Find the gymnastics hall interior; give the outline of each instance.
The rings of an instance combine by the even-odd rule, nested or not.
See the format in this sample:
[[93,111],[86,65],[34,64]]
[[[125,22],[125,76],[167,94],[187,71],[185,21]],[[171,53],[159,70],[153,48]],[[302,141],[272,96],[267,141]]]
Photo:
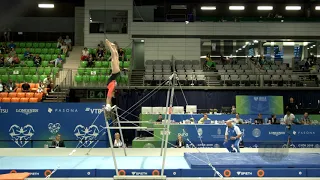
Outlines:
[[[146,1],[132,0],[61,0],[39,1],[14,0],[1,2],[0,35],[0,180],[48,179],[63,180],[135,179],[139,180],[248,179],[292,180],[320,179],[320,92],[320,63],[319,59],[320,45],[320,3],[312,0],[306,1],[269,0],[257,1],[250,0],[198,1],[150,0]],[[120,75],[117,79],[117,84],[113,109],[109,113],[103,108],[107,94],[106,85],[111,72],[110,52],[104,43],[106,39],[119,45]],[[239,125],[242,136],[240,152],[229,152],[223,146],[227,120],[238,122],[239,115],[242,121]],[[287,114],[296,125],[286,126],[284,118],[288,110],[295,115]],[[178,136],[183,138],[183,148],[176,148]],[[114,142],[117,135],[122,145]],[[205,116],[212,120],[198,121]],[[164,117],[157,123],[160,114]]]

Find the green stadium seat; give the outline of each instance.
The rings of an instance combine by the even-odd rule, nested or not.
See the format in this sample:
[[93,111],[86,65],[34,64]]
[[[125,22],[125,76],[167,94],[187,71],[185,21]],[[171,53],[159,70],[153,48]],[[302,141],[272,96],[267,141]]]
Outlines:
[[106,83],[107,79],[107,76],[103,75],[99,75],[101,76],[98,76],[98,82],[101,83]]
[[125,48],[125,55],[131,55],[132,53],[132,49],[131,48],[127,48],[126,50]]
[[9,79],[10,79],[14,82],[16,82],[17,78],[17,75],[9,75]]
[[40,75],[39,77],[40,81],[42,81],[48,76],[46,75]]
[[61,69],[59,67],[56,67],[52,68],[52,71],[55,76],[59,71]]
[[18,59],[19,57],[20,61],[24,61],[25,59],[24,54],[18,54]]
[[109,61],[110,55],[105,55],[104,58],[106,61]]
[[37,75],[32,75],[32,81],[30,82],[35,83],[39,83],[39,76]]
[[42,54],[41,51],[42,53],[41,48],[36,48],[35,50],[35,54]]
[[34,42],[32,46],[34,48],[39,48],[39,43],[35,42]]
[[52,48],[52,47],[51,43],[45,43],[45,48]]
[[92,71],[93,71],[97,74],[95,75],[100,75],[100,70],[102,69],[98,68],[93,68]]
[[29,67],[25,67],[24,69],[23,67],[21,71],[23,75],[28,75],[29,73]]
[[77,75],[75,76],[75,80],[77,83],[81,83],[83,80],[82,76],[81,75]]
[[30,75],[25,75],[24,77],[24,81],[28,82],[32,82],[32,76]]
[[46,44],[44,43],[39,43],[39,48],[46,48]]
[[1,79],[3,83],[7,83],[9,79],[8,75],[1,75]]
[[80,75],[84,75],[85,73],[85,68],[78,68],[78,74]]
[[[40,75],[44,74],[44,68],[43,67],[39,67],[37,70],[37,74]],[[44,61],[43,60],[43,62],[44,62]]]
[[17,54],[21,54],[22,52],[21,53],[21,48],[16,48],[15,50]]
[[130,62],[128,61],[124,61],[123,64],[124,69],[125,68],[129,68],[130,66]]
[[21,42],[19,45],[20,48],[25,48],[26,47],[26,43],[25,42]]
[[125,59],[126,61],[130,61],[131,59],[131,55],[126,55]]
[[90,78],[90,82],[93,83],[97,83],[98,81],[98,76],[96,75],[91,75]]
[[109,66],[109,62],[107,61],[102,61],[102,67],[108,68]]
[[31,48],[32,47],[32,43],[31,42],[27,42],[26,45],[27,48]]
[[45,59],[43,60],[47,61],[51,61],[52,59],[52,55],[51,54],[47,54],[46,56],[45,54]]
[[87,67],[88,62],[86,61],[81,61],[80,67],[84,68]]
[[48,49],[47,48],[43,48],[41,51],[41,54],[48,54]]
[[0,75],[4,75],[8,73],[7,72],[6,68],[0,68]]
[[64,62],[66,59],[66,55],[62,54],[61,57]]
[[51,43],[51,48],[57,48],[57,43],[55,42],[56,43]]
[[108,71],[106,68],[104,68],[100,69],[101,76],[102,75],[107,75]]
[[34,67],[30,67],[29,69],[29,73],[30,75],[34,75],[37,74],[37,68]]
[[96,61],[95,64],[96,69],[97,68],[101,68],[102,66],[102,62],[100,61]]
[[17,79],[16,82],[21,83],[24,81],[24,76],[22,75],[17,75]]
[[84,75],[83,78],[83,82],[86,82],[84,83],[90,82],[90,76],[88,75]]
[[57,59],[58,55],[57,54],[53,54],[52,57],[53,61],[55,59]]
[[87,75],[91,75],[92,68],[86,68],[85,71],[86,76]]
[[45,59],[45,55],[44,54],[40,54],[39,57],[41,57],[42,61],[46,60]]
[[[35,54],[35,49],[33,48],[31,48],[29,49],[31,54]],[[23,53],[24,53],[24,52],[23,51]]]
[[34,62],[32,61],[26,61],[26,65],[29,67],[33,67],[34,66]]
[[55,54],[61,54],[61,49],[56,49],[55,52]]
[[16,74],[21,74],[22,71],[22,67],[16,67],[14,70],[15,73],[16,71]]
[[49,61],[42,61],[41,64],[42,67],[48,67],[49,65]]
[[50,75],[51,73],[51,69],[52,68],[49,67],[45,68],[44,73],[46,75]]
[[55,49],[51,48],[48,50],[48,54],[55,54]]

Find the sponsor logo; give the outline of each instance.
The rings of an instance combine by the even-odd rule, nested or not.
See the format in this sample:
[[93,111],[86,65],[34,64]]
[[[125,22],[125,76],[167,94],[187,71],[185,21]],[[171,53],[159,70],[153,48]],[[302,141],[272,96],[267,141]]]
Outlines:
[[12,141],[14,141],[19,147],[23,147],[27,144],[28,144],[35,132],[33,128],[34,127],[30,125],[26,125],[22,127],[21,127],[15,124],[9,128],[9,134],[11,137]]
[[260,129],[256,128],[252,131],[252,135],[257,138],[261,136],[261,132]]
[[183,128],[182,133],[178,133],[178,135],[184,137],[188,137],[188,134]]
[[316,133],[312,131],[293,131],[293,135],[315,135]]
[[220,145],[218,144],[214,144],[214,146],[212,147],[216,148],[220,148]]
[[96,109],[86,108],[85,110],[86,112],[90,112],[92,114],[101,114],[103,111],[103,109]]
[[316,148],[320,148],[320,145],[318,144],[317,144],[313,147]]
[[198,128],[197,132],[200,139],[201,138],[202,138],[203,131],[202,128]]
[[144,176],[149,174],[146,172],[132,172],[131,174],[134,176]]
[[88,127],[83,126],[83,125],[80,124],[76,126],[74,130],[74,135],[77,137],[77,141],[78,139],[81,146],[82,147],[88,147],[97,140],[97,137],[99,134],[100,133],[98,127],[96,125],[92,125]]
[[48,127],[49,132],[53,134],[57,134],[59,131],[61,127],[60,123],[54,123],[56,124],[50,123],[49,122]]
[[10,111],[7,109],[2,109],[0,106],[0,114],[6,114]]
[[18,113],[22,113],[26,115],[28,115],[34,113],[38,113],[39,111],[39,109],[16,109],[17,114]]
[[251,172],[247,172],[237,171],[237,175],[240,176],[250,176],[254,174]]
[[287,133],[283,132],[269,132],[269,135],[280,136],[281,135],[285,135]]
[[267,101],[267,97],[254,97],[254,101],[258,101],[265,102]]
[[170,135],[171,133],[172,132],[165,130],[160,131],[160,134],[163,135]]
[[76,113],[79,111],[76,109],[56,109],[48,108],[48,113],[54,113],[52,112],[57,113]]
[[216,134],[218,135],[211,135],[212,138],[217,139],[223,139],[224,137],[224,135],[222,135],[222,130],[219,128],[218,127]]
[[39,176],[40,175],[39,172],[29,172],[31,176]]

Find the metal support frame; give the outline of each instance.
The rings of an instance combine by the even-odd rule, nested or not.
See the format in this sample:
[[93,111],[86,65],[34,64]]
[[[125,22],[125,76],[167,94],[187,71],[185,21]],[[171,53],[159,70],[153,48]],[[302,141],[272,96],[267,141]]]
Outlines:
[[[166,123],[164,124],[164,128],[155,128],[158,129],[163,129],[162,138],[161,151],[160,156],[164,157],[163,158],[161,172],[159,179],[163,178],[165,179],[164,173],[166,157],[168,145],[169,133],[171,121],[171,115],[172,111],[174,94],[175,86],[177,79],[177,75],[175,71],[169,78],[169,83],[170,87],[168,90],[167,94],[166,111],[165,117]],[[133,127],[121,127],[121,124],[120,119],[118,113],[118,108],[117,106],[113,106],[111,110],[115,112],[117,123],[118,123],[118,127],[110,127],[108,121],[108,117],[107,113],[110,113],[105,110],[104,109],[104,114],[106,123],[106,127],[108,135],[109,141],[110,146],[113,158],[116,174],[115,178],[120,175],[119,170],[117,165],[116,156],[114,150],[113,142],[112,138],[111,129],[119,129],[120,134],[122,142],[124,143],[123,132],[122,134],[122,129],[147,129],[147,127],[139,127],[141,126]],[[125,146],[123,146],[125,156],[127,156]]]

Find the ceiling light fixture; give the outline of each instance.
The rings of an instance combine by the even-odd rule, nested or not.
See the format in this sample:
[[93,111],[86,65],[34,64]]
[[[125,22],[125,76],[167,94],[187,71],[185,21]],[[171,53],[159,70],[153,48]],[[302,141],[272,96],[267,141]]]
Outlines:
[[203,6],[202,5],[201,10],[216,10],[216,6]]
[[257,10],[273,10],[273,6],[259,6],[258,5]]
[[301,6],[286,6],[286,8],[284,9],[289,10],[301,10]]
[[229,10],[243,10],[246,8],[243,6],[229,6]]
[[38,7],[41,8],[54,8],[54,4],[38,4]]

